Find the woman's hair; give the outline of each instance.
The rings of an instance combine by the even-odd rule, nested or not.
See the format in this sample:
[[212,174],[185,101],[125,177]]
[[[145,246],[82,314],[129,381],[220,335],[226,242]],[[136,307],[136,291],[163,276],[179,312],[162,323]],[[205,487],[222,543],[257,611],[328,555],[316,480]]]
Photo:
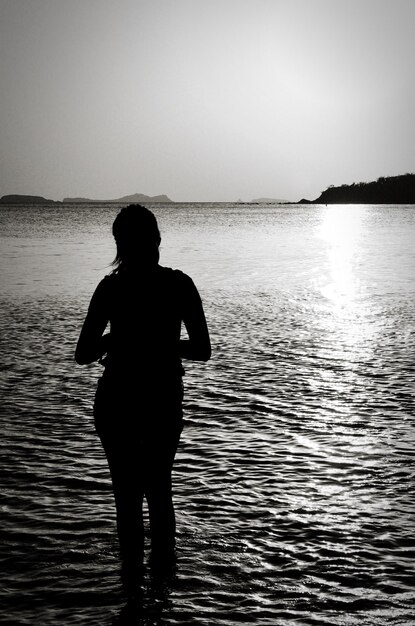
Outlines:
[[157,264],[159,259],[159,253],[158,248],[161,241],[161,237],[156,218],[150,210],[139,204],[131,204],[121,209],[114,221],[112,229],[117,248],[116,256],[112,264],[114,268],[115,273],[129,265],[138,266],[152,266]]

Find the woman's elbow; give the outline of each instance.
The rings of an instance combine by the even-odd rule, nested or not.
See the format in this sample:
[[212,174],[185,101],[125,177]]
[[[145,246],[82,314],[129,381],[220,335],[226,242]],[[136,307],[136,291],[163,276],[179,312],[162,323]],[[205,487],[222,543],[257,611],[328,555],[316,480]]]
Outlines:
[[207,362],[211,357],[211,347],[210,345],[199,349],[198,360],[205,362]]
[[75,354],[75,362],[79,365],[86,365],[87,363],[87,362],[83,357],[76,353]]
[[74,355],[75,361],[78,365],[85,365],[89,364],[94,360],[92,359],[91,359],[89,354],[85,353],[86,352],[77,348]]

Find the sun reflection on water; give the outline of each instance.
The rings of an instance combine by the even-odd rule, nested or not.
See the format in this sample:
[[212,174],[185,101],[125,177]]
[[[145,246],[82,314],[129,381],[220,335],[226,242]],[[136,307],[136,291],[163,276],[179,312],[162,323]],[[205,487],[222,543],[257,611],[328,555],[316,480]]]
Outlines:
[[364,273],[363,260],[368,257],[365,249],[367,206],[329,206],[323,211],[318,233],[322,246],[321,282],[318,289],[320,296],[320,307],[315,322],[319,340],[317,344],[316,356],[320,365],[315,375],[315,386],[319,391],[322,409],[318,417],[330,427],[331,436],[327,435],[324,448],[323,471],[318,479],[310,478],[310,490],[330,499],[331,512],[346,506],[348,511],[353,512],[353,526],[355,530],[360,524],[360,511],[374,510],[379,504],[370,498],[372,488],[370,479],[379,469],[379,442],[373,432],[373,415],[366,411],[362,415],[362,407],[371,402],[367,394],[367,366],[371,362],[382,326],[382,321],[377,314]]
[[341,314],[352,308],[358,295],[358,283],[354,269],[354,265],[357,260],[359,240],[361,231],[363,214],[362,207],[342,206],[328,207],[323,217],[319,233],[321,238],[326,244],[328,271],[330,281],[322,287],[322,292],[332,303],[336,312]]
[[340,416],[349,420],[354,420],[352,398],[358,393],[362,393],[360,372],[362,366],[371,356],[379,328],[374,316],[371,300],[368,296],[362,269],[362,260],[364,256],[364,224],[368,207],[357,205],[328,206],[324,211],[318,233],[322,244],[323,262],[319,291],[321,295],[319,314],[316,324],[320,339],[317,351],[317,358],[325,365],[320,368],[317,383],[323,393],[325,407],[328,414]]
[[368,341],[376,332],[376,325],[372,323],[373,311],[371,311],[364,282],[362,261],[364,254],[364,225],[367,207],[359,205],[344,205],[327,207],[322,217],[322,221],[319,230],[319,236],[323,243],[325,255],[320,292],[324,299],[324,322],[326,329],[338,337],[336,343],[343,353],[356,354],[361,351],[363,344],[368,347]]

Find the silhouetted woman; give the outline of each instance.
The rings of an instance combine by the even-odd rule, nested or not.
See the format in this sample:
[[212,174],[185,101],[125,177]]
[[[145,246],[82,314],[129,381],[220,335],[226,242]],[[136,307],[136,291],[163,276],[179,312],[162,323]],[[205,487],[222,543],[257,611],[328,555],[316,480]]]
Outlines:
[[[182,272],[159,265],[159,247],[161,239],[156,219],[152,212],[140,205],[131,205],[122,209],[113,223],[113,233],[117,248],[113,271],[99,283],[92,297],[76,349],[75,360],[82,365],[99,360],[106,367],[99,381],[94,404],[94,422],[107,457],[114,491],[121,556],[125,563],[142,562],[144,550],[142,507],[144,496],[148,502],[153,563],[174,559],[175,533],[175,518],[172,500],[171,471],[182,428],[182,358],[205,361],[211,356],[210,340],[200,296],[191,278]],[[181,322],[186,326],[188,340],[180,339]],[[111,332],[104,334],[109,321]]]

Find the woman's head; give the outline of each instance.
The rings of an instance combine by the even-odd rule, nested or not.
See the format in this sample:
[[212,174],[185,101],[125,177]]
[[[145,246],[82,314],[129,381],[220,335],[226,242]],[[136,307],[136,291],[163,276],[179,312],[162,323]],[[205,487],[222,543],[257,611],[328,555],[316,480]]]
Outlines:
[[152,212],[144,206],[137,204],[132,204],[121,209],[114,221],[112,229],[113,235],[116,241],[117,251],[116,257],[113,263],[116,271],[126,267],[149,268],[157,265],[159,260],[159,247],[161,238],[156,218]]

